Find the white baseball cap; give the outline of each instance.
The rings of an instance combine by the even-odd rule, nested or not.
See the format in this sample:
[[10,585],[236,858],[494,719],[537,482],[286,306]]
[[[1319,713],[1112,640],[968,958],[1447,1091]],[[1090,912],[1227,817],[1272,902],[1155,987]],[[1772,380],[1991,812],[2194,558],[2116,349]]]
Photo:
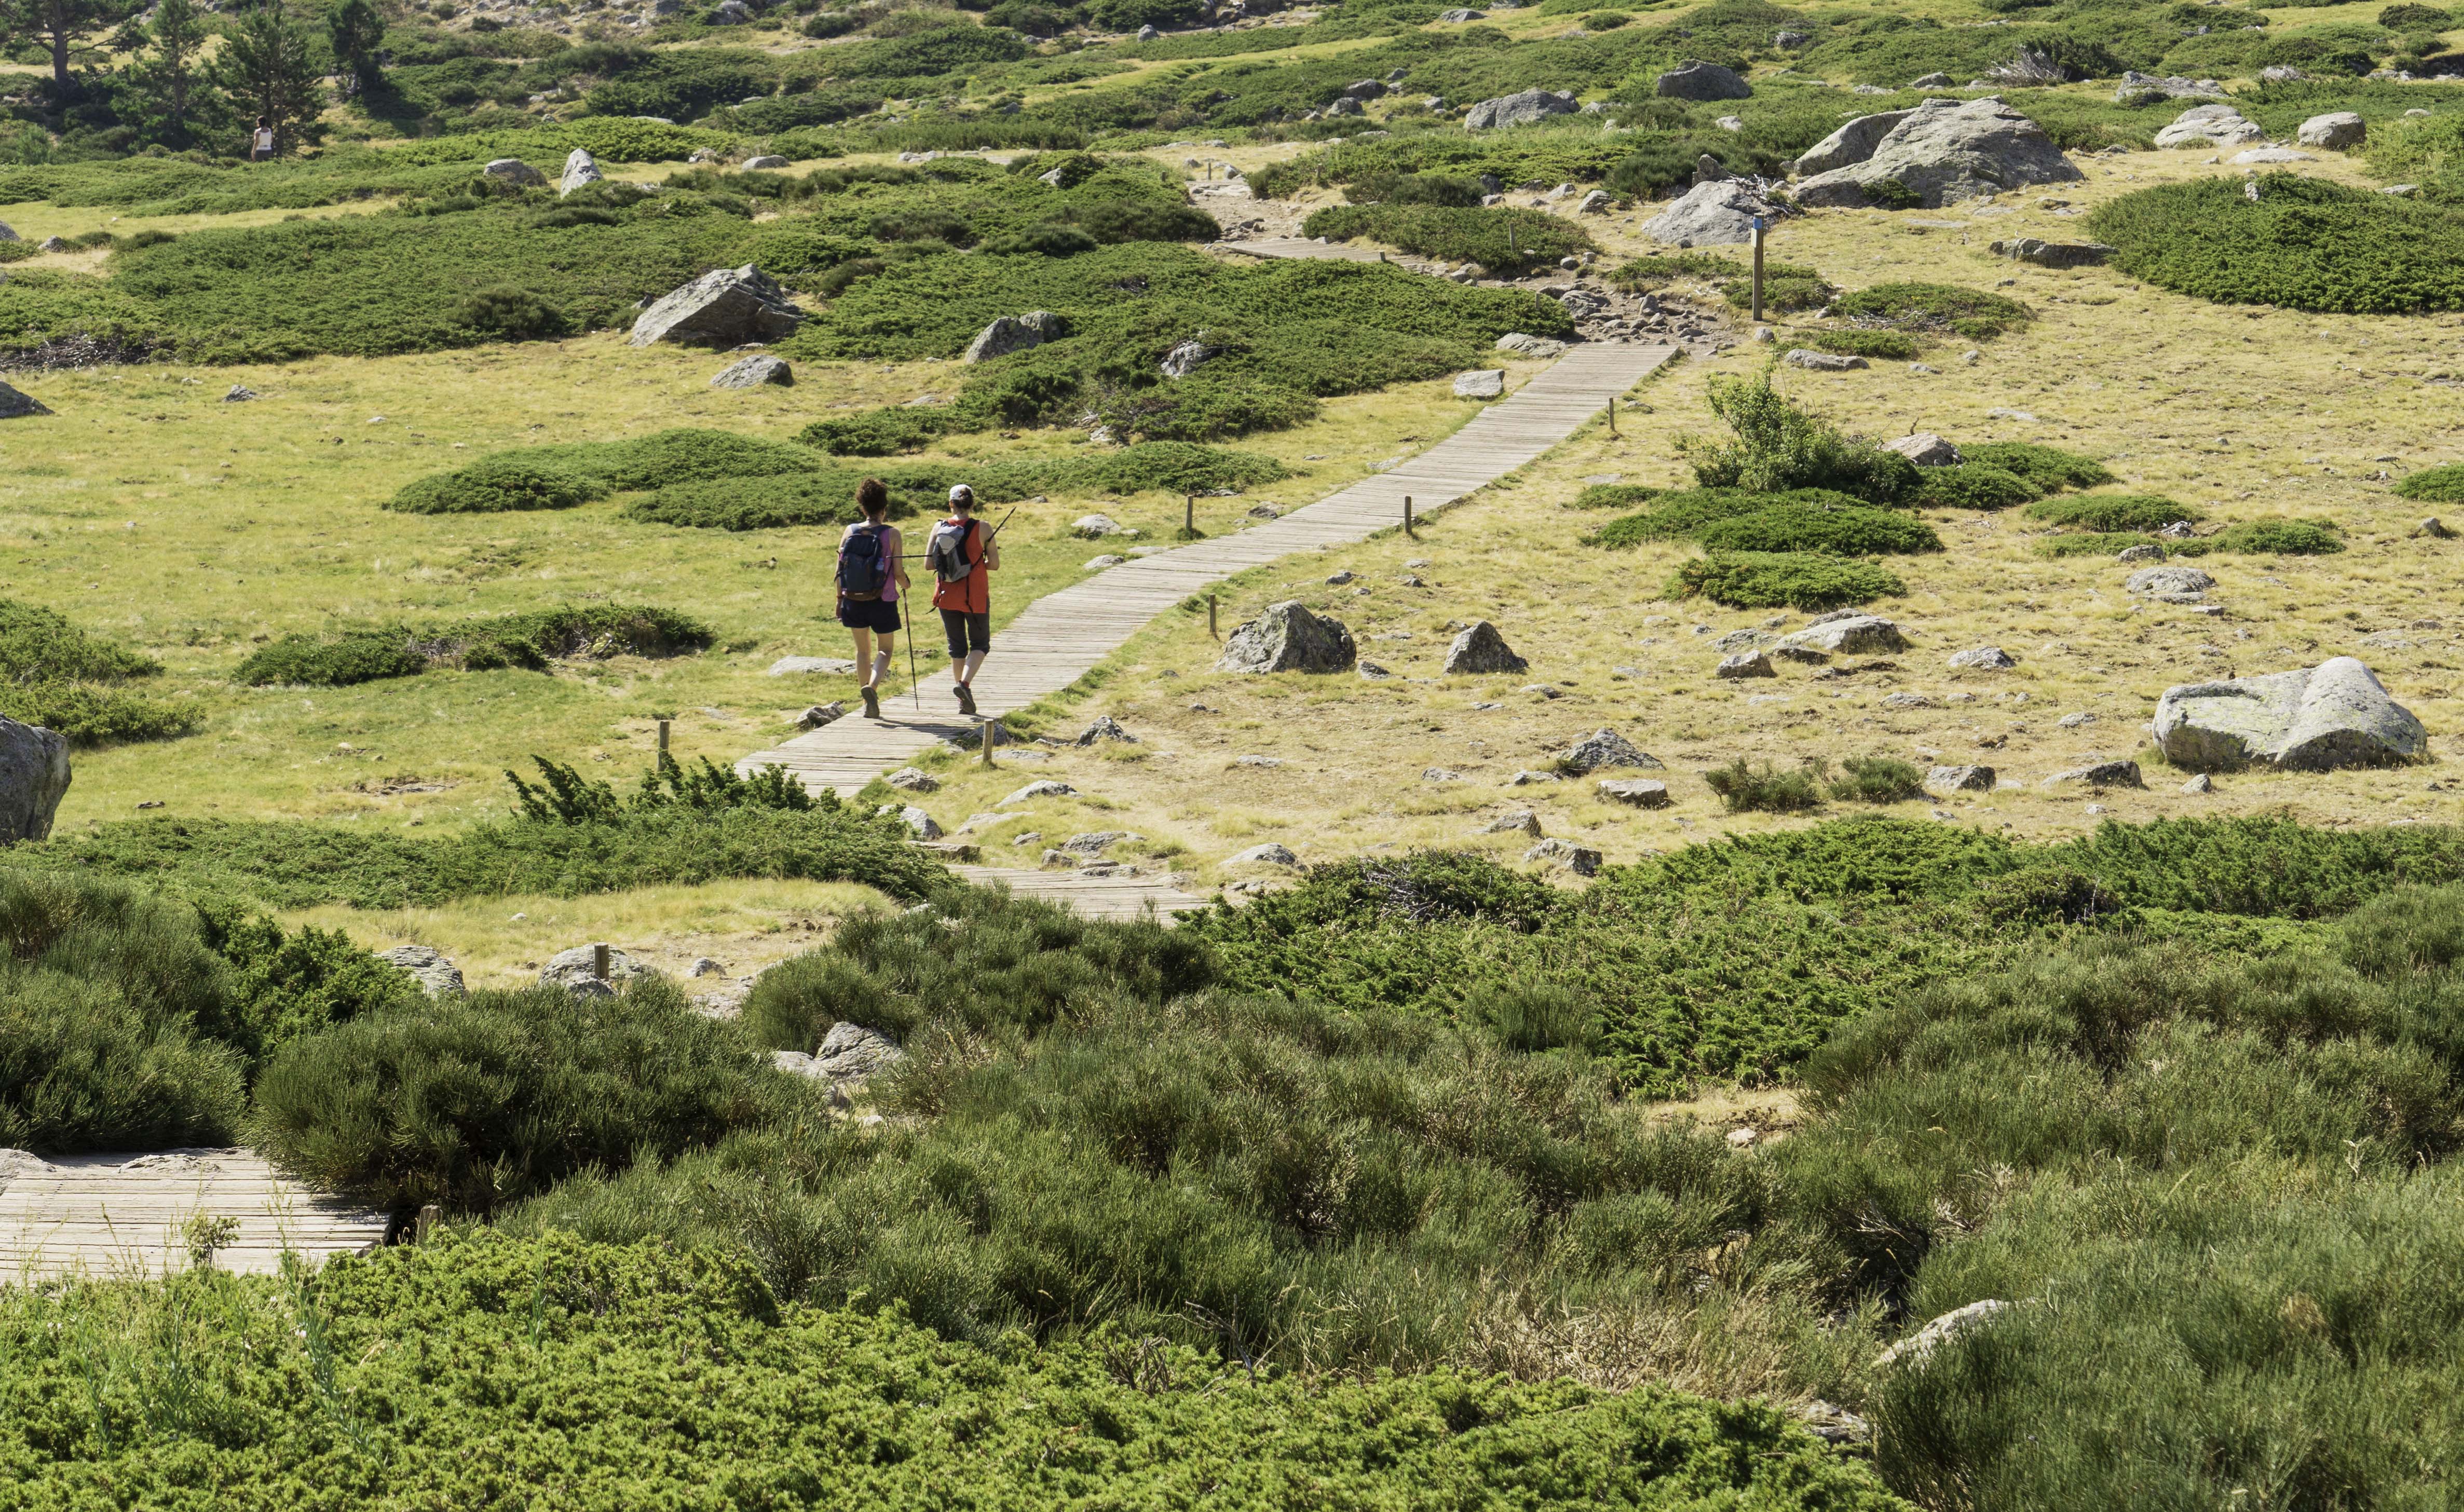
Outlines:
[[970,486],[962,484],[952,486],[949,492],[948,498],[950,502],[972,501],[974,496]]

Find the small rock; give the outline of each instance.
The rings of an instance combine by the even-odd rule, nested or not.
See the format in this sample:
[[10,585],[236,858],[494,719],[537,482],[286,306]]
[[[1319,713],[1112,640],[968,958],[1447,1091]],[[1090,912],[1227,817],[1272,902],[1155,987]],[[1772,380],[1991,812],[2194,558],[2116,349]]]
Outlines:
[[1442,669],[1447,675],[1501,675],[1525,673],[1529,669],[1528,660],[1514,652],[1492,624],[1485,620],[1476,622],[1457,635],[1449,647]]
[[2018,667],[2017,659],[1997,646],[1986,646],[1952,654],[1947,664],[1954,668],[1969,669],[2010,669]]
[[920,770],[906,766],[891,774],[885,779],[888,785],[904,791],[926,794],[936,791],[941,784],[937,778]]
[[1102,741],[1138,743],[1136,738],[1110,715],[1099,715],[1074,738],[1073,743],[1080,746],[1091,746]]
[[1352,670],[1358,657],[1352,632],[1337,621],[1313,614],[1296,600],[1270,604],[1257,619],[1239,625],[1227,637],[1216,670],[1259,675],[1288,671],[1326,673]]
[[1528,809],[1512,811],[1489,822],[1477,832],[1482,834],[1521,833],[1536,838],[1542,835],[1542,826],[1535,813]]
[[1741,1150],[1750,1148],[1759,1141],[1759,1131],[1749,1127],[1740,1127],[1729,1131],[1726,1137],[1727,1144],[1732,1149]]
[[611,984],[621,984],[652,975],[649,969],[621,950],[611,949],[606,978],[603,981],[595,975],[595,946],[585,945],[565,950],[552,956],[540,972],[539,984],[563,987],[580,995],[610,995]]
[[1626,738],[1613,731],[1602,729],[1575,744],[1560,761],[1563,769],[1575,775],[1586,775],[1604,768],[1625,768],[1650,770],[1663,769],[1663,763],[1635,747]]
[[1725,680],[1776,677],[1777,673],[1767,654],[1759,650],[1736,653],[1724,658],[1716,665],[1714,678]]
[[1441,767],[1431,767],[1423,770],[1421,779],[1425,781],[1438,782],[1452,782],[1463,780],[1462,774],[1456,770]]
[[714,976],[724,976],[726,973],[724,966],[715,959],[704,956],[696,958],[692,964],[688,973],[689,976],[695,978]]
[[1080,517],[1070,525],[1071,534],[1082,538],[1096,538],[1127,533],[1123,527],[1107,515],[1100,514],[1091,514]]
[[1595,787],[1598,795],[1604,800],[1646,808],[1661,808],[1669,806],[1671,800],[1666,783],[1662,780],[1643,778],[1600,779]]
[[1462,374],[1454,381],[1453,391],[1456,397],[1485,400],[1499,398],[1504,394],[1504,370],[1476,370]]
[[829,675],[849,675],[858,670],[853,661],[843,658],[789,656],[781,658],[772,664],[765,674],[774,677],[815,674]]
[[821,728],[845,716],[847,712],[845,702],[833,702],[828,704],[810,706],[798,715],[796,723],[801,730],[809,731]]
[[2152,542],[2146,542],[2127,547],[2116,554],[2116,561],[2123,564],[2133,564],[2146,562],[2160,562],[2167,559],[2167,552],[2162,545]]
[[1676,69],[1658,75],[1653,91],[1657,96],[1697,101],[1713,101],[1749,98],[1753,93],[1749,84],[1732,70],[1720,65],[1695,60],[1687,60]]
[[407,945],[376,953],[376,958],[402,969],[417,980],[429,997],[460,996],[466,992],[464,978],[456,964],[433,948],[420,945]]
[[1226,859],[1223,865],[1229,866],[1255,865],[1265,865],[1296,870],[1301,865],[1296,855],[1281,844],[1266,843],[1240,852]]
[[2182,784],[2180,791],[2186,794],[2206,794],[2213,791],[2214,785],[2211,776],[2200,772]]
[[766,385],[794,386],[794,376],[790,363],[780,358],[764,355],[743,357],[713,377],[708,385],[715,388],[747,389]]
[[770,171],[789,167],[790,160],[775,153],[755,156],[746,160],[742,166],[747,170],[759,171]]
[[2157,599],[2165,602],[2183,603],[2195,601],[2215,586],[2215,580],[2209,574],[2197,568],[2167,566],[2143,569],[2130,575],[2125,581],[2125,589],[2131,595]]
[[1910,644],[1894,621],[1856,611],[1842,611],[1816,617],[1806,628],[1783,638],[1783,646],[1811,648],[1841,655],[1863,655],[1910,649]]
[[1956,447],[1938,435],[1930,432],[1918,432],[1882,443],[1882,449],[1895,452],[1921,467],[1955,465],[1961,461],[1961,455]]
[[1929,791],[1945,794],[1963,791],[1991,791],[1995,787],[1996,774],[1992,767],[1978,765],[1959,765],[1955,766],[1936,766],[1930,769],[1924,780],[1924,786]]
[[256,392],[235,383],[223,398],[223,403],[242,403],[254,401],[260,397]]
[[1499,338],[1495,344],[1495,349],[1532,359],[1552,359],[1561,355],[1568,349],[1565,341],[1521,333],[1515,333]]
[[1966,1305],[1929,1321],[1918,1332],[1884,1350],[1875,1361],[1876,1366],[1885,1366],[1903,1360],[1920,1366],[1943,1344],[1988,1323],[2010,1307],[2010,1304],[1997,1300],[1985,1300]]
[[2038,786],[2047,790],[2065,785],[2081,785],[2099,789],[2112,787],[2145,788],[2145,783],[2136,761],[2119,760],[2097,762],[2057,773],[2043,779]]
[[2422,520],[2411,530],[2410,535],[2416,537],[2452,538],[2457,534],[2454,530],[2447,526],[2437,517],[2429,517]]
[[997,806],[1005,808],[1042,799],[1074,797],[1078,791],[1066,782],[1046,779],[1026,784],[1001,800]]
[[1071,836],[1061,844],[1061,850],[1074,854],[1099,855],[1111,845],[1134,837],[1124,831],[1109,831],[1086,832]]
[[1518,786],[1558,782],[1562,779],[1554,773],[1530,770],[1515,772],[1507,780],[1507,786]]
[[1535,684],[1523,687],[1519,691],[1548,700],[1552,700],[1564,696],[1562,690],[1551,685],[1545,684]]
[[1524,853],[1524,861],[1557,865],[1580,876],[1594,876],[1602,865],[1603,855],[1596,849],[1581,846],[1560,839],[1542,839]]
[[1090,559],[1082,564],[1082,570],[1091,571],[1104,570],[1126,563],[1130,559],[1124,556],[1113,554],[1104,554]]

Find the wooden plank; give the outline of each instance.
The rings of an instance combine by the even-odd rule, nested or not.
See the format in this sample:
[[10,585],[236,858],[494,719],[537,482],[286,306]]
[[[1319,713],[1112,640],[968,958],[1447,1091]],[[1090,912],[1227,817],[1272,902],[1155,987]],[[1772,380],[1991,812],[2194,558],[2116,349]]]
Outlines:
[[156,1277],[188,1267],[187,1226],[195,1216],[231,1219],[231,1238],[212,1255],[215,1267],[238,1274],[274,1274],[287,1252],[315,1263],[337,1254],[359,1253],[384,1241],[388,1216],[295,1187],[248,1150],[214,1150],[64,1157],[56,1163],[0,1166],[0,1282],[44,1281],[77,1273],[105,1277]]

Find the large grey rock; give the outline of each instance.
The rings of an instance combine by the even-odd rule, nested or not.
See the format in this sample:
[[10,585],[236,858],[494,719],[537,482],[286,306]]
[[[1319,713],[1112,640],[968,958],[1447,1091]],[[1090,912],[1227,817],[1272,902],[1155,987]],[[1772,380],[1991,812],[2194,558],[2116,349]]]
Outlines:
[[1880,616],[1852,614],[1820,621],[1782,639],[1782,646],[1815,649],[1836,654],[1858,655],[1908,650],[1910,644],[1895,623]]
[[485,176],[523,186],[542,186],[546,184],[545,176],[539,170],[518,159],[505,158],[489,162],[482,170]]
[[1777,677],[1777,673],[1767,653],[1757,650],[1748,650],[1725,657],[1715,666],[1714,674],[1716,679],[1727,680]]
[[2317,771],[2398,764],[2420,758],[2427,751],[2426,730],[2417,718],[2392,699],[2369,668],[2357,659],[2338,656],[2315,668],[2213,683],[2181,685],[2165,690],[2152,724],[2158,746],[2174,765],[2205,773],[2264,763],[2287,770]]
[[1585,775],[1599,769],[1621,768],[1651,770],[1663,769],[1663,763],[1642,752],[1624,737],[1611,730],[1602,729],[1577,742],[1561,760],[1560,764],[1567,771],[1576,775]]
[[1001,317],[989,323],[971,342],[962,359],[964,362],[975,363],[1032,348],[1063,335],[1064,323],[1059,316],[1047,311],[1034,311],[1021,317]]
[[1258,865],[1271,866],[1290,869],[1298,869],[1301,864],[1296,855],[1287,847],[1277,843],[1265,843],[1227,857],[1223,865],[1227,866]]
[[2166,566],[2143,569],[2129,575],[2125,581],[2125,589],[2131,595],[2176,603],[2194,602],[2215,586],[2215,580],[2205,571],[2192,567]]
[[1529,671],[1528,660],[1513,651],[1493,625],[1484,620],[1475,623],[1458,634],[1450,646],[1443,666],[1446,674],[1474,675],[1519,674]]
[[1937,434],[1928,432],[1916,432],[1912,434],[1881,443],[1882,449],[1894,452],[1922,467],[1957,465],[1962,456],[1955,446]]
[[1914,192],[1928,208],[2038,184],[2074,181],[2083,177],[2036,122],[1993,97],[1962,101],[1929,99],[1892,128],[1862,162],[1805,178],[1796,187],[1798,203],[1815,207],[1861,207],[1870,203],[1865,187],[1888,179]]
[[1781,360],[1786,364],[1808,370],[1839,371],[1869,368],[1869,360],[1860,356],[1831,353],[1797,347],[1786,353]]
[[1543,839],[1527,850],[1522,858],[1526,861],[1559,866],[1580,877],[1595,875],[1604,860],[1601,851],[1559,839]]
[[1496,349],[1533,359],[1551,359],[1561,355],[1567,350],[1567,343],[1557,340],[1522,333],[1514,333],[1499,338],[1495,343]]
[[52,415],[54,411],[5,382],[0,382],[0,419]]
[[1803,154],[1791,164],[1792,171],[1800,176],[1811,176],[1859,164],[1870,158],[1882,139],[1913,112],[1903,110],[1862,116],[1847,122]]
[[2141,770],[2134,760],[2107,760],[2095,762],[2051,775],[2039,783],[2040,789],[2049,790],[2062,786],[2080,785],[2099,789],[2112,787],[2145,788]]
[[1504,395],[1504,370],[1473,370],[1459,375],[1454,382],[1453,390],[1456,397],[1482,400],[1497,399]]
[[2010,1304],[1997,1300],[1983,1300],[1932,1319],[1914,1334],[1884,1350],[1875,1361],[1876,1366],[1887,1366],[1904,1359],[1914,1366],[1924,1364],[1941,1345],[1988,1324],[2010,1307]]
[[1924,786],[1929,791],[1945,794],[1966,791],[1992,791],[1996,781],[1996,771],[1990,766],[1976,765],[1936,766],[1930,769],[1924,780]]
[[2153,143],[2160,148],[2243,146],[2265,141],[2265,132],[2228,103],[2209,103],[2188,109],[2173,121],[2156,133]]
[[466,992],[464,978],[456,964],[434,948],[419,945],[407,945],[377,953],[376,958],[402,969],[417,980],[425,993],[429,997],[461,996]]
[[906,1053],[893,1040],[874,1030],[845,1021],[835,1022],[823,1040],[813,1059],[812,1075],[839,1084],[860,1084],[885,1067],[906,1059]]
[[1724,180],[1698,184],[1640,227],[1643,236],[1683,247],[1739,244],[1750,242],[1752,220],[1759,215],[1769,221],[1777,214],[1773,206],[1755,191],[1750,182],[1742,180]]
[[2070,268],[2101,265],[2113,255],[2116,249],[2110,245],[2091,242],[2051,242],[2030,236],[1994,241],[1988,246],[1991,252],[2034,265],[2051,268]]
[[1723,66],[1697,60],[1687,60],[1675,69],[1659,75],[1655,84],[1655,94],[1661,97],[1699,101],[1711,101],[1749,98],[1753,93],[1749,84],[1733,71]]
[[4,222],[0,222],[0,242],[17,242],[23,239],[14,229]]
[[743,165],[746,170],[772,171],[785,168],[790,165],[790,159],[774,153],[750,157]]
[[2165,99],[2186,98],[2205,99],[2222,99],[2222,86],[2214,79],[2195,80],[2180,77],[2157,77],[2126,69],[2114,95],[2115,102],[2132,105],[2147,105]]
[[1658,779],[1637,778],[1614,778],[1597,781],[1595,790],[1603,800],[1646,808],[1661,808],[1669,806],[1671,799],[1665,782]]
[[2018,667],[2018,660],[1998,646],[1984,646],[1954,653],[1948,660],[1948,666],[1958,669],[1984,669],[2002,670]]
[[740,268],[713,270],[655,301],[637,318],[628,340],[636,347],[661,343],[731,347],[757,341],[775,341],[796,332],[803,316],[790,304],[783,290],[752,264]]
[[1338,622],[1313,614],[1296,600],[1271,604],[1257,619],[1241,625],[1229,635],[1215,668],[1220,671],[1258,674],[1289,671],[1328,673],[1351,670],[1356,660],[1356,647],[1352,632]]
[[1559,114],[1573,113],[1579,109],[1575,95],[1566,92],[1553,92],[1535,88],[1513,95],[1481,101],[1472,106],[1465,119],[1465,128],[1475,130],[1534,123]]
[[1214,356],[1216,349],[1199,338],[1193,337],[1177,343],[1160,360],[1159,370],[1164,378],[1176,380],[1188,377]]
[[576,147],[569,153],[560,182],[560,198],[567,195],[587,184],[601,182],[604,176],[591,154],[584,149]]
[[2303,145],[2343,151],[2362,144],[2366,137],[2366,124],[2358,113],[2345,111],[2322,114],[2304,121],[2298,130],[2297,140]]
[[752,355],[741,359],[723,369],[711,380],[709,386],[733,389],[748,389],[769,384],[791,387],[794,383],[792,367],[785,360],[766,355]]
[[66,739],[55,732],[0,716],[0,844],[47,839],[58,806],[73,779]]
[[608,972],[604,982],[595,973],[595,946],[585,945],[562,951],[551,957],[539,974],[541,985],[561,987],[583,996],[605,995],[615,986],[653,975],[649,969],[621,950],[610,949]]

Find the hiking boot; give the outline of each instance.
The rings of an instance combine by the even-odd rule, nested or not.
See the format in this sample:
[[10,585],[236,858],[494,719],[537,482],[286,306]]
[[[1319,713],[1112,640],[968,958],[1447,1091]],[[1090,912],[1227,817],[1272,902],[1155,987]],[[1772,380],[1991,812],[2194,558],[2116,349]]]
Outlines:
[[859,689],[864,707],[864,717],[868,719],[878,720],[882,717],[877,688],[866,686]]
[[977,713],[977,707],[970,688],[964,684],[956,684],[954,688],[954,693],[963,713],[972,716]]

